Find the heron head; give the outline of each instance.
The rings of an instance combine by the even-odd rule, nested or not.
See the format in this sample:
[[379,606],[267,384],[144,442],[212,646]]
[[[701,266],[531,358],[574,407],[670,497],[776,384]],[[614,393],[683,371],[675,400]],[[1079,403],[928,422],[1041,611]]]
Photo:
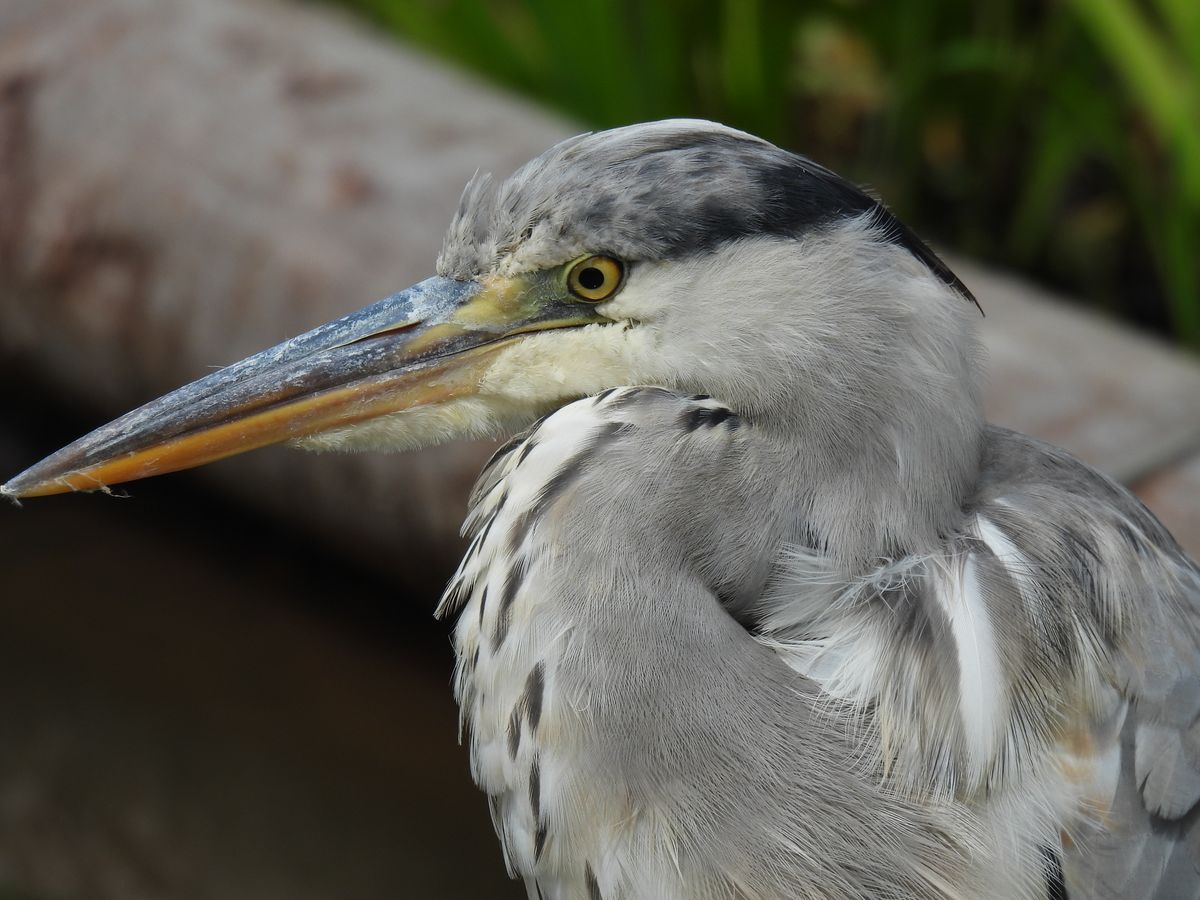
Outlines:
[[[318,449],[408,448],[458,437],[510,432],[555,407],[615,385],[654,384],[714,395],[749,417],[846,432],[897,404],[973,409],[969,292],[933,253],[871,197],[818,165],[747,134],[708,122],[677,119],[579,136],[553,147],[500,184],[478,176],[466,187],[432,278],[179,389],[97,430],[17,476],[0,489],[14,498],[88,489],[189,467],[283,440]],[[821,410],[846,421],[819,421]]]

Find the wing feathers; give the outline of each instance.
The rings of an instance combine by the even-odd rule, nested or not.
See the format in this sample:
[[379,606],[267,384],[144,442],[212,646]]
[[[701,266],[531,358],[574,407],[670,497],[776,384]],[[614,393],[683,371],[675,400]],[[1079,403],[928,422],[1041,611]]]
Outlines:
[[1144,722],[1137,726],[1134,753],[1136,781],[1140,785],[1142,797],[1149,813],[1167,819],[1176,819],[1186,814],[1200,799],[1200,768],[1196,753],[1197,736],[1194,727],[1185,732],[1173,725]]
[[873,717],[883,739],[884,763],[907,784],[928,777],[1010,826],[1063,835],[1063,864],[1070,900],[1199,898],[1200,827],[1200,573],[1153,516],[1127,491],[1060,451],[1015,433],[991,429],[979,488],[959,533],[948,535],[938,553],[887,561],[879,570],[839,589],[836,574],[808,554],[785,560],[789,575],[763,604],[760,627],[792,665]]

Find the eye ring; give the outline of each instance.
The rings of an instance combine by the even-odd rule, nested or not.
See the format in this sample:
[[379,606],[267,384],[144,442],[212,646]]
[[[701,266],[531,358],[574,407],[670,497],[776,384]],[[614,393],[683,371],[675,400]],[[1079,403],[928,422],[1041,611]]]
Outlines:
[[618,260],[604,255],[596,255],[584,259],[573,265],[568,274],[567,285],[570,292],[579,299],[594,303],[610,299],[622,285],[625,271],[624,265]]

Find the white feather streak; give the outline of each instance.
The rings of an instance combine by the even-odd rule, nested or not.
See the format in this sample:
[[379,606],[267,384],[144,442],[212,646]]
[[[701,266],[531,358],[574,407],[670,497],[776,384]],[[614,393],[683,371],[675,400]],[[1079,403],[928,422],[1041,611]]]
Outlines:
[[959,663],[960,714],[966,746],[976,775],[982,775],[992,759],[1005,723],[1005,690],[994,630],[978,580],[974,556],[968,555],[962,563],[961,571],[948,573],[946,579],[937,579],[937,597],[949,620]]

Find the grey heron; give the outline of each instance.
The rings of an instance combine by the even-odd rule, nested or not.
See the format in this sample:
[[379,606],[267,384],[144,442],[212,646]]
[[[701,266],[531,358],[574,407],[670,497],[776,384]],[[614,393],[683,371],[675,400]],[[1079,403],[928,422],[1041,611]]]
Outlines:
[[80,439],[0,487],[12,499],[88,489],[191,466],[282,440],[317,449],[406,448],[471,435],[517,434],[483,470],[469,503],[467,552],[441,603],[442,615],[457,614],[455,684],[475,779],[486,794],[508,867],[541,900],[781,900],[785,898],[1200,898],[1197,803],[1200,798],[1200,573],[1153,516],[1124,489],[1056,448],[986,423],[980,408],[976,313],[970,292],[919,239],[870,196],[809,160],[722,125],[678,119],[583,135],[555,146],[501,183],[479,175],[466,188],[431,279],[181,388]]

